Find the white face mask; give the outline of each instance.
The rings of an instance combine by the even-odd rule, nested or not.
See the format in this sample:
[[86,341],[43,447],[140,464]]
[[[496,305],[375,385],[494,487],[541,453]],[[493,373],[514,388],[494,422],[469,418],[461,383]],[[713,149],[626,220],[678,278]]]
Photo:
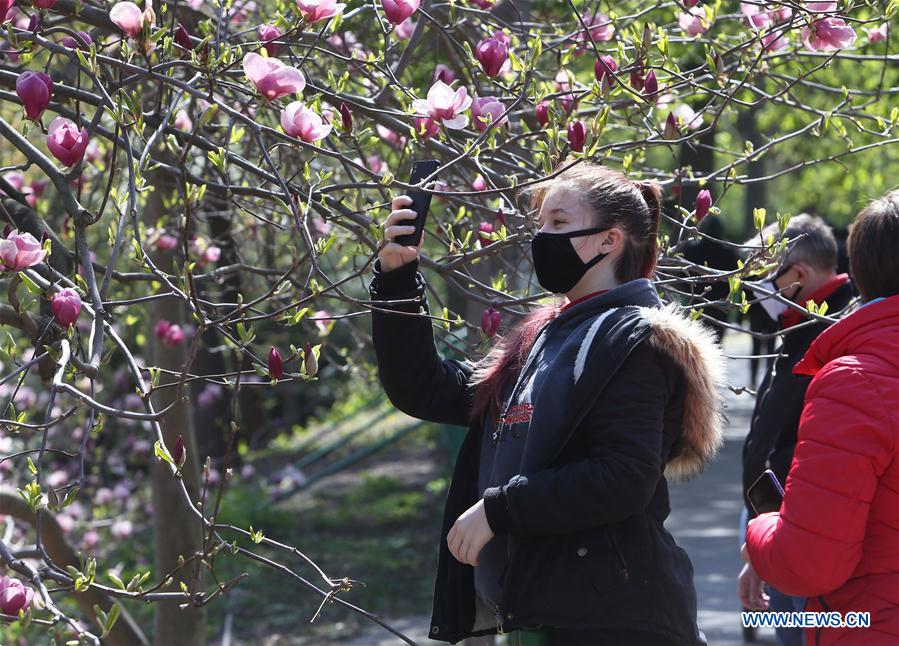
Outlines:
[[[768,293],[775,293],[779,290],[775,285],[773,280],[769,279],[760,282],[748,281],[745,284],[756,293],[757,297],[763,299],[758,302],[765,310],[771,319],[777,322],[780,316],[789,309],[788,305],[768,295]],[[760,288],[766,292],[754,289],[755,288]]]

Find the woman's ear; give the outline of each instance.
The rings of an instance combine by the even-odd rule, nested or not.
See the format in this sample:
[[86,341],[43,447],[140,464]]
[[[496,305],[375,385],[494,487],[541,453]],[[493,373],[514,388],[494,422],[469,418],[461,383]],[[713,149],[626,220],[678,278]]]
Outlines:
[[600,243],[598,251],[601,253],[611,253],[617,250],[623,245],[624,233],[619,227],[615,226],[602,233],[599,235]]

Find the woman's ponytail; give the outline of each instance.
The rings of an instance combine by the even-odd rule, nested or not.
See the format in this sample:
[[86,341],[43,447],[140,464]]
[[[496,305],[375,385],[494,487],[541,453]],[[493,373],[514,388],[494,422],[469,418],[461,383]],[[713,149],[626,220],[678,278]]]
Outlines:
[[659,245],[659,232],[661,213],[661,187],[656,181],[639,181],[637,185],[649,210],[650,219],[643,268],[643,277],[650,278],[654,270],[657,261]]

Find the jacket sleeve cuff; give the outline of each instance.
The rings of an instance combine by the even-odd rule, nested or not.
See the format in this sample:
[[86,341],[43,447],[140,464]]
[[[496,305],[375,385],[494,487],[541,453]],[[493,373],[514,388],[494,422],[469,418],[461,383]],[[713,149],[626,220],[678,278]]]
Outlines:
[[416,278],[419,265],[418,258],[390,271],[382,271],[380,260],[376,258],[373,269],[373,278],[371,283],[372,293],[382,296],[400,294],[415,290],[418,286]]
[[511,527],[511,519],[506,502],[506,495],[504,487],[492,487],[485,490],[483,498],[484,502],[485,512],[488,524],[495,535],[504,534],[509,532]]

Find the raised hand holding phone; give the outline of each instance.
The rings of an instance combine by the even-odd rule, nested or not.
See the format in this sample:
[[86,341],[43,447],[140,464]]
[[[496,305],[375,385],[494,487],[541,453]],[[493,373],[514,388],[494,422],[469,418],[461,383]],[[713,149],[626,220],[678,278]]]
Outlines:
[[[378,253],[382,271],[390,271],[411,262],[418,257],[423,239],[423,231],[431,200],[431,193],[419,190],[410,190],[408,195],[396,195],[392,201],[392,211],[383,224],[384,242]],[[436,171],[440,163],[435,160],[415,161],[409,184],[416,184]]]

